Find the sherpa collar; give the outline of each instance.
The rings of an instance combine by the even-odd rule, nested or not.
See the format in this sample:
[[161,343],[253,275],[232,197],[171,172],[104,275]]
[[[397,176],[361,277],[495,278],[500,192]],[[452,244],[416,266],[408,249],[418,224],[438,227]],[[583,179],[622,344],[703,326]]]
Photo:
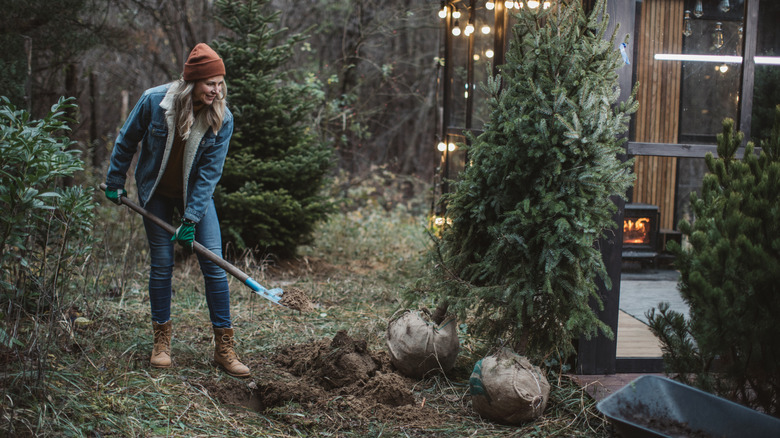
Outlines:
[[[183,197],[185,208],[187,203],[187,196],[188,182],[199,144],[209,128],[207,124],[200,118],[196,117],[188,138],[185,143],[185,147],[182,165],[183,167]],[[159,105],[165,112],[168,132],[165,149],[160,167],[152,192],[154,192],[166,168],[172,147],[174,136],[176,133],[176,122],[173,113],[167,111],[173,107],[174,96],[172,91],[173,87],[169,87],[164,98]]]

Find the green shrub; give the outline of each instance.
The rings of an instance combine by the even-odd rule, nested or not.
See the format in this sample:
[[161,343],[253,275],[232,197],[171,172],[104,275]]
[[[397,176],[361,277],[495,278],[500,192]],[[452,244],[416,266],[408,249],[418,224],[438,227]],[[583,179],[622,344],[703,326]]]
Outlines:
[[[65,118],[65,111],[74,106],[62,97],[42,120],[31,120],[28,112],[16,109],[6,97],[0,97],[0,206],[0,284],[2,306],[6,323],[11,322],[30,312],[35,315],[56,309],[62,294],[69,286],[70,275],[78,266],[78,261],[90,253],[93,212],[92,190],[79,187],[60,188],[60,178],[72,176],[84,168],[77,151],[71,149],[72,143],[65,135],[69,130]],[[19,345],[20,341],[6,331],[0,331],[0,340],[4,346]]]
[[752,142],[747,144],[743,160],[735,160],[735,153],[742,142],[743,134],[734,130],[734,120],[726,119],[723,123],[723,132],[718,135],[718,159],[708,153],[706,160],[709,171],[704,177],[701,196],[691,193],[691,203],[695,216],[695,222],[680,221],[680,230],[690,243],[689,249],[673,245],[677,267],[681,274],[679,285],[681,296],[689,306],[690,318],[670,310],[665,303],[647,313],[652,331],[662,340],[666,370],[681,380],[749,406],[759,408],[775,416],[780,415],[780,325],[776,323],[780,308],[780,171],[780,106],[777,106],[771,139],[761,143],[762,151],[757,156]]

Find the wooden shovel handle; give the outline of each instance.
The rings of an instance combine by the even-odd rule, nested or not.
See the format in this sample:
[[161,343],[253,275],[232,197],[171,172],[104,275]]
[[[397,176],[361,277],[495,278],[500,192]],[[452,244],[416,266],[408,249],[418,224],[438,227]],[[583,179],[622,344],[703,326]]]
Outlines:
[[[196,241],[193,241],[193,247],[194,251],[210,260],[222,268],[228,273],[238,279],[245,284],[249,276],[239,269]],[[157,217],[124,196],[119,197],[120,202],[143,216],[173,235],[176,229],[170,224]],[[100,189],[105,191],[107,187],[104,183],[100,183]]]

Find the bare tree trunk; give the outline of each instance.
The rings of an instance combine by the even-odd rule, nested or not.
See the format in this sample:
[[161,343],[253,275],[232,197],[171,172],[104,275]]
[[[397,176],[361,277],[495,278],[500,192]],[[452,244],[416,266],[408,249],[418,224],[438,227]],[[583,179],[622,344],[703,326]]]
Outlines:
[[99,121],[99,106],[98,77],[97,73],[93,71],[90,75],[89,85],[90,89],[90,116],[89,143],[92,150],[92,165],[97,170],[102,164],[105,158],[105,146],[100,144],[98,131]]
[[26,60],[27,68],[25,80],[25,95],[24,97],[26,109],[28,112],[32,112],[32,38],[24,36],[24,48],[26,56]]
[[[66,97],[78,97],[78,66],[74,63],[69,63],[65,69],[65,87]],[[74,185],[74,179],[72,176],[63,177],[63,186],[70,187]],[[76,121],[78,108],[67,110],[68,117]],[[78,143],[74,142],[72,148],[78,148]]]

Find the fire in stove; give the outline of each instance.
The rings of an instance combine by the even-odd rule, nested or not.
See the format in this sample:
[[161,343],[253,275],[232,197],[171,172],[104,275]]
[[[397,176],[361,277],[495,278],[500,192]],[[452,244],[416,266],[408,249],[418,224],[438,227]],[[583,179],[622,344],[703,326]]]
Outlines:
[[656,240],[658,232],[659,212],[657,206],[646,204],[636,204],[626,203],[623,224],[623,247],[633,251],[639,251],[656,252]]
[[624,219],[623,234],[623,240],[625,244],[650,244],[650,229],[651,219],[649,218],[643,217],[641,218],[628,218]]

